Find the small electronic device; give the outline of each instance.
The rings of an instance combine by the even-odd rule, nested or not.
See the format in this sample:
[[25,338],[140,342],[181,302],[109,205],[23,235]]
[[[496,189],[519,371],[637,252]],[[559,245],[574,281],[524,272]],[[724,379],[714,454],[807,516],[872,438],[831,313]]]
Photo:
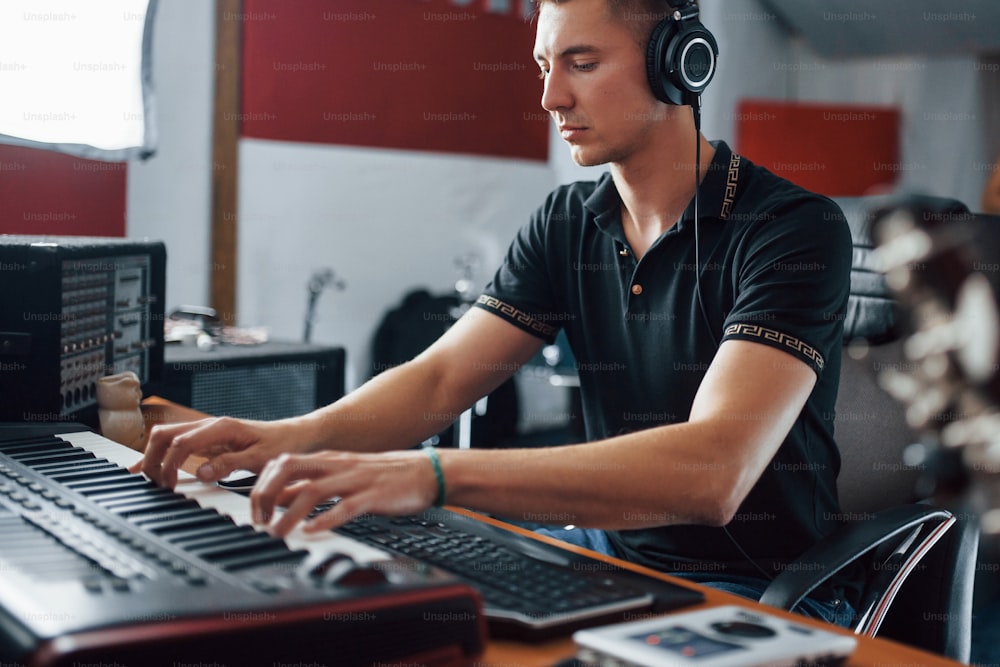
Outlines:
[[163,242],[87,237],[0,236],[0,379],[0,417],[3,421],[44,423],[62,421],[97,425],[97,381],[102,377],[127,371],[135,372],[144,390],[162,378],[163,366],[165,271],[166,252]]
[[671,614],[654,618],[577,631],[573,637],[579,649],[577,661],[585,666],[624,665],[639,667],[736,667],[814,665],[837,665],[844,661],[857,644],[855,638],[759,611],[736,606],[723,606],[715,608]]
[[258,478],[256,474],[250,471],[244,470],[236,470],[224,478],[217,481],[216,484],[220,487],[233,492],[249,495]]

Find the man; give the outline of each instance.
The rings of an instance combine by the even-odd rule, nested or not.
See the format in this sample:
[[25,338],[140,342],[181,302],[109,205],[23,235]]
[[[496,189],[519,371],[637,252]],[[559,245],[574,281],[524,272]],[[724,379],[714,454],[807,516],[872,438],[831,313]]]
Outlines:
[[[306,530],[327,530],[363,513],[410,514],[445,501],[517,520],[539,514],[567,516],[578,526],[601,529],[599,548],[634,561],[755,598],[782,566],[835,526],[838,510],[834,482],[839,461],[831,432],[851,250],[848,228],[835,205],[755,167],[720,143],[712,146],[696,130],[691,107],[666,104],[653,96],[646,74],[646,42],[665,6],[660,0],[540,0],[534,54],[544,79],[542,100],[579,165],[609,164],[609,172],[596,183],[580,183],[556,189],[514,241],[505,262],[477,304],[438,341],[412,361],[379,376],[334,404],[296,419],[261,423],[223,419],[154,428],[141,470],[158,483],[173,486],[179,466],[192,454],[209,457],[198,476],[212,482],[239,468],[262,472],[251,498],[255,520],[283,536],[321,500],[339,495],[340,503],[306,524]],[[404,444],[420,442],[509,377],[563,327],[578,363],[588,443],[527,450],[392,451]],[[850,612],[839,586],[824,587],[802,610],[841,623]],[[697,175],[701,179],[699,220],[692,215]]]

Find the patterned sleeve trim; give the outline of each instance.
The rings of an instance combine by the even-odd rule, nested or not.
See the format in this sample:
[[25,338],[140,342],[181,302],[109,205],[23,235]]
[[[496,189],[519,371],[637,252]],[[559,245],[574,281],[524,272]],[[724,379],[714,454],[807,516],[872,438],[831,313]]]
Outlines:
[[818,370],[822,370],[825,365],[825,360],[818,350],[796,337],[771,329],[762,326],[742,323],[735,323],[726,328],[724,336],[739,336],[764,340],[792,349],[802,356],[812,361]]
[[495,313],[527,330],[538,334],[548,339],[552,339],[558,331],[557,327],[538,320],[527,313],[507,303],[489,295],[481,295],[477,301],[477,305]]

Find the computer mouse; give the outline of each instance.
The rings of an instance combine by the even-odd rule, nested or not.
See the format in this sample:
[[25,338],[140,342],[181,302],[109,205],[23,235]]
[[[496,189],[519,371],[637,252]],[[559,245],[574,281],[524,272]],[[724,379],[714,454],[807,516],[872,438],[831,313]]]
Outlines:
[[236,470],[224,478],[216,482],[218,486],[224,489],[238,493],[249,494],[252,490],[258,478],[256,474],[250,471],[244,470]]
[[381,570],[370,564],[355,564],[355,566],[348,569],[339,569],[324,577],[324,582],[329,585],[343,587],[365,587],[377,585],[387,582],[386,574]]
[[299,567],[300,578],[327,586],[361,587],[383,583],[387,581],[385,573],[370,564],[359,564],[346,554],[338,552],[326,553],[312,553]]

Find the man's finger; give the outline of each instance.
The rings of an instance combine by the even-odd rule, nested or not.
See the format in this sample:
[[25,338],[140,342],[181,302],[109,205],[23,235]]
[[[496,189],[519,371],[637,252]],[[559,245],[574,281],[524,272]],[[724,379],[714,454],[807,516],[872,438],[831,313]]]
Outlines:
[[197,427],[201,422],[190,422],[186,423],[154,426],[152,430],[142,459],[129,470],[133,472],[141,472],[158,484],[163,484],[162,469],[163,460],[172,444],[175,437]]

